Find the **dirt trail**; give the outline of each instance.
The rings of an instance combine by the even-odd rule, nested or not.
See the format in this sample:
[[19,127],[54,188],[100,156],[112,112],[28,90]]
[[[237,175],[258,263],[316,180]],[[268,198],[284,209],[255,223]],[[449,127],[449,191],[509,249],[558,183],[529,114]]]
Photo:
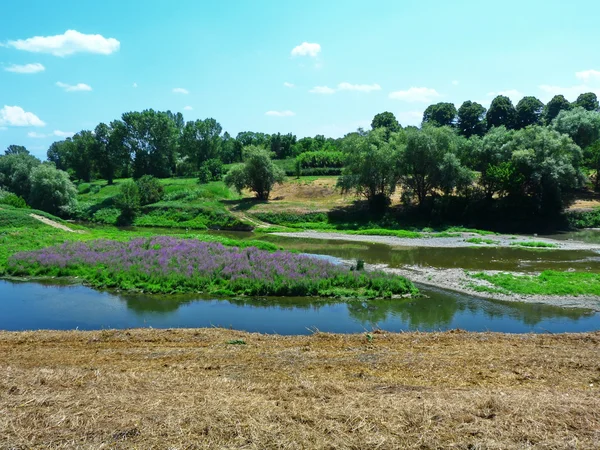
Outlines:
[[78,233],[84,233],[84,231],[80,230],[74,230],[70,228],[63,224],[57,222],[46,217],[31,213],[30,216],[31,217],[41,222],[54,228],[62,230],[67,232]]

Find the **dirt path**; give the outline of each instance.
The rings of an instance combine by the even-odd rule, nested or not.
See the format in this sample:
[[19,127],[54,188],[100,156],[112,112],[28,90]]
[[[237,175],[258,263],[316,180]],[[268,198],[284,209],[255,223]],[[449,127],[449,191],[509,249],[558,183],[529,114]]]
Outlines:
[[41,222],[54,228],[62,230],[67,232],[78,233],[84,233],[84,231],[82,230],[74,230],[70,228],[63,224],[57,222],[46,217],[31,213],[30,216],[31,217]]
[[[476,246],[484,248],[501,247],[511,247],[520,242],[531,241],[542,242],[554,245],[553,250],[600,250],[600,244],[593,244],[575,241],[562,241],[545,238],[503,235],[490,235],[482,236],[472,233],[462,233],[456,237],[436,237],[435,232],[420,238],[402,238],[393,236],[359,235],[330,232],[306,231],[297,232],[276,232],[271,234],[286,237],[349,241],[386,244],[391,246],[414,247],[449,248],[471,247]],[[478,238],[493,241],[493,244],[475,244],[466,241],[472,238]]]
[[490,333],[379,333],[344,335],[318,333],[311,336],[262,335],[219,329],[147,330],[0,333],[0,448],[59,449],[141,448],[342,449],[528,449],[597,448],[600,437],[600,333],[551,335],[513,335]]

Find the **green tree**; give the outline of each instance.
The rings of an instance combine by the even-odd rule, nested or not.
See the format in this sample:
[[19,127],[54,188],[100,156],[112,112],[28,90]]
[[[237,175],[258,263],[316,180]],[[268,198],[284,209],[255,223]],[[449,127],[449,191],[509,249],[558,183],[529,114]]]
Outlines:
[[26,148],[26,147],[19,145],[9,145],[5,151],[5,155],[18,154],[29,154],[29,152]]
[[572,106],[568,100],[562,95],[556,95],[547,103],[544,109],[543,114],[545,124],[550,124],[558,114],[562,111],[566,110],[570,110]]
[[[498,181],[501,177],[501,173],[504,173],[508,168],[502,164],[510,161],[511,155],[510,149],[507,145],[513,138],[514,131],[508,130],[503,126],[492,128],[486,135],[485,135],[474,149],[471,162],[471,167],[475,170],[481,173],[479,184],[483,190],[487,198],[491,200],[493,196],[503,190],[503,186],[499,185]],[[495,168],[501,166],[504,168],[499,172]]]
[[167,113],[155,111],[151,109],[140,112],[123,113],[122,120],[125,126],[123,144],[127,152],[131,156],[133,167],[133,177],[138,178],[147,174],[162,178],[171,176],[176,166],[177,134],[177,129],[174,122]]
[[390,202],[390,197],[394,192],[399,179],[398,164],[399,148],[404,138],[404,132],[392,133],[387,139],[388,129],[379,127],[365,135],[358,133],[350,133],[343,140],[341,146],[342,151],[345,155],[346,163],[342,171],[342,175],[338,180],[338,185],[344,193],[353,192],[357,195],[366,198],[371,209],[380,210],[386,207]]
[[[387,111],[375,115],[371,123],[371,128],[374,130],[379,128],[383,128],[387,129],[389,133],[398,132],[401,128],[401,127],[395,116],[392,112]],[[321,150],[319,149],[315,149],[314,151]]]
[[31,171],[31,184],[28,203],[34,208],[57,215],[67,215],[75,209],[77,205],[77,190],[66,172],[59,170],[51,163],[45,163],[34,167]]
[[459,133],[463,136],[468,138],[475,135],[478,136],[482,136],[486,133],[487,126],[485,122],[486,110],[483,106],[478,103],[470,101],[465,101],[458,110],[457,117],[457,128]]
[[599,103],[596,94],[591,92],[587,92],[589,93],[584,93],[579,95],[577,99],[574,103],[574,106],[578,106],[583,108],[589,111],[599,111]]
[[138,189],[140,206],[142,206],[158,202],[164,198],[164,188],[158,179],[150,175],[145,175],[134,181]]
[[586,166],[592,171],[592,177],[594,184],[594,190],[599,192],[600,188],[600,140],[598,140],[586,148],[584,152],[585,162]]
[[260,147],[250,146],[245,149],[245,158],[244,163],[237,165],[230,169],[226,175],[224,180],[227,185],[236,189],[240,194],[243,189],[248,189],[255,192],[257,198],[261,200],[268,200],[273,186],[277,183],[282,183],[285,177],[284,172],[272,162],[268,151]]
[[456,121],[457,111],[453,103],[441,102],[428,106],[423,115],[423,124],[430,124],[434,126],[454,126]]
[[41,164],[39,159],[27,153],[12,153],[0,157],[0,186],[17,195],[24,198],[28,198],[31,187],[31,170]]
[[284,135],[278,133],[271,135],[270,141],[271,151],[275,156],[275,158],[280,159],[284,159],[292,156],[292,148],[296,141],[296,136],[291,133]]
[[521,129],[531,125],[537,125],[541,124],[542,116],[544,105],[540,100],[532,96],[526,96],[519,101],[516,107],[516,129]]
[[504,126],[508,129],[514,128],[516,124],[516,111],[511,101],[507,96],[500,95],[494,98],[486,115],[486,120],[488,128]]
[[129,161],[129,154],[124,145],[125,134],[126,132],[124,123],[120,121],[113,121],[109,126],[101,122],[95,129],[95,144],[93,154],[94,163],[101,177],[107,180],[108,184],[112,186],[116,173],[123,172]]
[[96,143],[94,135],[91,131],[84,130],[67,139],[70,144],[68,147],[67,159],[68,169],[72,170],[73,175],[76,179],[88,182],[91,180],[93,170],[94,154]]
[[552,127],[559,132],[570,136],[577,145],[584,149],[591,144],[600,138],[600,113],[595,111],[588,111],[581,107],[576,107],[568,111],[561,111],[552,123]]
[[458,149],[456,136],[450,127],[425,127],[421,130],[417,130],[407,133],[406,145],[400,153],[400,167],[401,181],[406,191],[413,193],[417,196],[419,205],[423,205],[427,196],[432,194],[436,189],[442,189],[448,194],[459,185],[463,186],[471,175],[467,168],[463,167],[456,155]]
[[221,137],[222,127],[215,119],[209,118],[205,120],[198,120],[191,122],[187,122],[183,131],[180,150],[183,155],[187,156],[196,170],[199,170],[203,163],[208,160],[220,157],[221,147]]

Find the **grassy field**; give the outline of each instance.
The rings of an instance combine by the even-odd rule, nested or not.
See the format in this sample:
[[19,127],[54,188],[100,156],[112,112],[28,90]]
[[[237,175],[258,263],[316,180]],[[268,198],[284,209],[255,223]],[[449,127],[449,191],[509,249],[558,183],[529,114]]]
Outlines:
[[556,296],[561,295],[572,296],[587,295],[600,296],[600,274],[596,273],[582,272],[569,272],[545,271],[536,276],[524,275],[516,275],[505,273],[501,273],[492,275],[483,273],[471,274],[473,278],[484,280],[505,291],[511,293],[530,295],[547,295]]
[[0,333],[0,448],[127,448],[364,449],[368,448],[389,449],[533,449],[596,448],[600,438],[600,334],[544,335],[469,334],[464,332],[343,335],[317,334],[304,337],[271,336],[216,329],[192,330],[148,330]]

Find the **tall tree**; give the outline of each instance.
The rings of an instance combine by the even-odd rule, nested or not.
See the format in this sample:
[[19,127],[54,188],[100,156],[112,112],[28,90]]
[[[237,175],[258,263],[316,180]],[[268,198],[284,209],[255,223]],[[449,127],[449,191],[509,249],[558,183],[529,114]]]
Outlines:
[[23,153],[15,153],[0,157],[0,188],[5,188],[11,192],[21,197],[26,198],[29,196],[31,181],[30,177],[32,169],[40,165],[40,160],[32,155]]
[[511,100],[506,96],[500,95],[494,98],[486,114],[486,118],[488,129],[495,127],[504,126],[508,129],[514,128],[516,121],[516,111]]
[[118,172],[122,172],[129,160],[129,155],[126,150],[124,145],[125,131],[125,126],[123,122],[119,121],[114,121],[109,125],[101,123],[96,127],[95,132],[94,161],[101,177],[107,180],[109,185],[113,184],[113,180]]
[[140,112],[123,113],[122,120],[125,126],[125,137],[123,141],[126,149],[133,159],[133,177],[138,178],[144,175],[151,175],[159,177],[170,177],[176,164],[177,134],[177,129],[172,119],[165,112],[158,112],[151,109]]
[[275,158],[279,159],[283,159],[292,156],[292,148],[296,141],[296,136],[291,133],[284,135],[278,133],[271,135],[270,141],[271,151],[275,154]]
[[221,137],[222,127],[215,119],[207,118],[209,119],[192,121],[186,123],[182,136],[180,150],[183,155],[187,156],[194,166],[199,169],[204,162],[210,159],[214,159],[219,158],[221,149]]
[[550,124],[559,113],[564,110],[570,110],[572,106],[568,100],[562,95],[556,95],[547,103],[544,109],[543,115],[545,124]]
[[516,107],[516,129],[521,129],[531,125],[537,125],[541,123],[544,106],[540,100],[532,96],[526,96],[519,101]]
[[586,93],[580,94],[574,104],[575,105],[583,108],[589,111],[599,111],[599,103],[596,94],[591,92]]
[[386,111],[375,115],[372,121],[371,126],[373,130],[380,128],[386,128],[390,133],[399,131],[401,127],[394,114],[391,112]]
[[29,154],[29,152],[26,148],[26,147],[19,145],[9,145],[5,151],[5,155],[18,154]]
[[423,115],[423,123],[427,123],[436,126],[454,126],[456,121],[457,111],[453,103],[441,102],[439,103],[428,106]]
[[483,136],[486,130],[486,125],[485,121],[486,109],[478,103],[470,101],[465,101],[458,110],[457,128],[460,134],[468,138],[474,135]]
[[66,141],[70,143],[67,162],[68,168],[72,170],[73,175],[78,179],[87,182],[91,181],[94,160],[93,157],[94,150],[96,143],[93,133],[87,130],[83,130]]

